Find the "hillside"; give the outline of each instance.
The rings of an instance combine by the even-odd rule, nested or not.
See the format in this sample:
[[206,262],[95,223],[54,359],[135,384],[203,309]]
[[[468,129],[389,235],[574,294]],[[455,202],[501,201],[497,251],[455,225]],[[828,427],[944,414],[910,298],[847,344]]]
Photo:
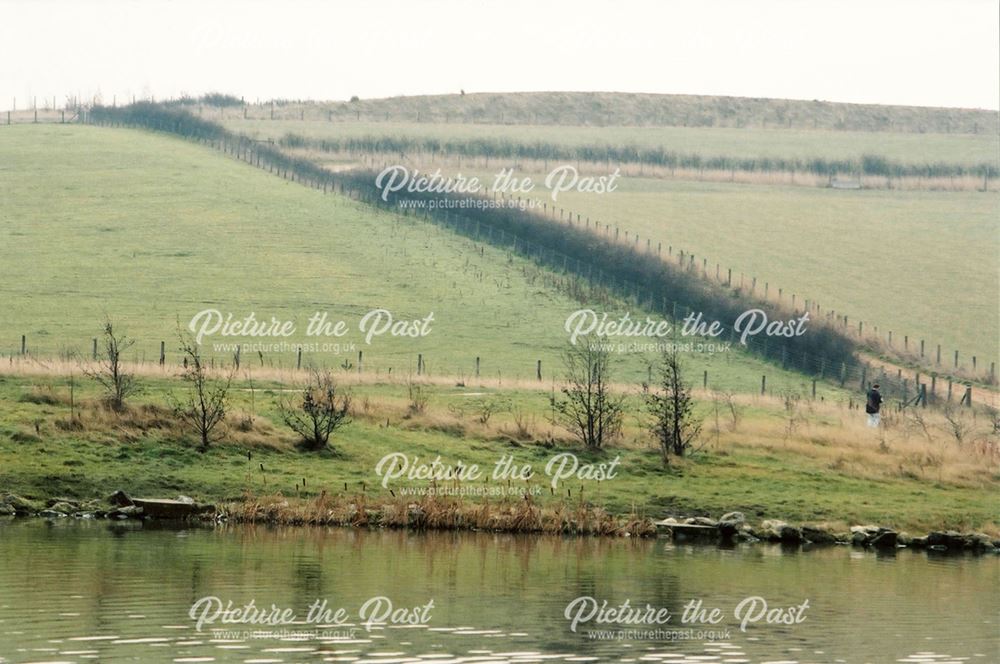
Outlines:
[[303,108],[322,117],[332,112],[335,117],[354,117],[371,120],[521,124],[615,126],[742,127],[946,133],[995,135],[1000,127],[997,112],[978,109],[937,108],[839,103],[835,102],[711,96],[599,92],[551,92],[497,93],[479,92],[467,94],[429,95],[303,105],[293,101],[277,102],[275,112],[278,117],[295,118]]
[[[824,311],[847,315],[853,330],[863,320],[866,336],[875,334],[886,347],[892,330],[893,348],[919,359],[919,342],[924,340],[926,369],[952,371],[956,350],[963,375],[984,378],[997,357],[1000,321],[995,304],[1000,292],[995,273],[983,268],[1000,260],[995,240],[1000,209],[995,175],[989,178],[990,192],[982,192],[983,177],[864,177],[860,191],[830,188],[828,177],[798,171],[765,173],[762,159],[793,160],[799,166],[821,160],[845,163],[849,177],[862,162],[884,159],[914,172],[983,167],[997,173],[1000,135],[816,129],[701,127],[619,127],[435,123],[426,115],[418,122],[317,120],[321,105],[303,105],[303,117],[271,120],[230,109],[225,125],[255,138],[293,144],[302,137],[301,153],[337,165],[356,163],[368,156],[381,164],[398,161],[429,170],[440,166],[446,173],[471,172],[486,178],[507,166],[538,179],[564,156],[529,159],[517,157],[519,149],[545,153],[540,147],[560,146],[571,153],[580,150],[671,150],[686,155],[750,160],[752,172],[659,168],[607,160],[571,163],[596,174],[621,166],[623,177],[616,193],[604,196],[567,192],[560,197],[559,207],[697,257],[723,269],[770,286],[769,294],[821,303]],[[908,109],[932,115],[941,109]],[[549,198],[544,190],[533,197],[543,202]],[[941,365],[936,364],[937,346],[941,346]]]
[[[25,334],[28,353],[42,359],[87,354],[105,316],[115,318],[137,342],[130,359],[157,361],[160,341],[166,341],[169,362],[176,361],[176,328],[204,309],[297,321],[297,335],[280,340],[292,345],[317,341],[301,335],[314,312],[328,312],[331,320],[343,319],[352,330],[334,341],[340,352],[305,353],[304,361],[357,370],[357,350],[364,350],[363,369],[370,373],[416,374],[419,355],[425,375],[471,377],[478,356],[483,380],[534,379],[539,359],[546,385],[559,371],[566,315],[586,305],[553,287],[554,276],[509,252],[468,240],[435,226],[292,183],[193,143],[141,131],[69,126],[12,126],[0,142],[0,195],[5,211],[0,261],[8,266],[1,292],[11,304],[0,325],[0,353],[15,355]],[[744,391],[754,390],[767,373],[769,389],[807,391],[808,379],[738,353],[692,356],[693,376],[709,370],[711,386]],[[387,308],[396,318],[413,321],[434,313],[432,332],[423,338],[378,336],[367,346],[356,328],[361,317],[373,308]],[[646,377],[645,357],[626,353],[620,357],[622,379],[637,381]],[[297,361],[292,347],[251,359],[254,365],[290,367]],[[214,353],[227,361],[233,352],[223,349]]]

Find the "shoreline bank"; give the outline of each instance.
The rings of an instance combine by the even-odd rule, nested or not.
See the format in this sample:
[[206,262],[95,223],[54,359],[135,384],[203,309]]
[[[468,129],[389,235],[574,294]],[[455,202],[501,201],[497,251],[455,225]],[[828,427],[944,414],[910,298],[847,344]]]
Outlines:
[[330,498],[324,495],[316,499],[293,499],[282,496],[247,497],[241,502],[223,502],[218,505],[200,504],[184,496],[174,499],[134,499],[119,490],[105,500],[80,501],[62,498],[29,500],[10,493],[0,496],[0,517],[16,518],[68,519],[216,524],[225,523],[307,527],[324,526],[377,530],[489,532],[513,534],[609,537],[668,538],[676,542],[718,546],[764,543],[793,547],[843,545],[886,552],[905,548],[941,553],[1000,554],[1000,539],[978,532],[935,530],[920,536],[873,524],[855,525],[846,530],[822,524],[793,524],[777,519],[765,519],[754,525],[740,512],[729,512],[716,519],[708,517],[670,517],[660,520],[635,515],[613,515],[602,508],[585,503],[542,506],[528,500],[476,503],[444,498],[375,500],[363,495]]

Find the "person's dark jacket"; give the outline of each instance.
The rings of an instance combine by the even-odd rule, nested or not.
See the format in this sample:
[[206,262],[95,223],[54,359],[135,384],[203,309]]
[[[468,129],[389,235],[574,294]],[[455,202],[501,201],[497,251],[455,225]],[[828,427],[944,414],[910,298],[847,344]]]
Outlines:
[[866,413],[871,414],[875,414],[879,412],[883,399],[878,389],[872,388],[867,395]]

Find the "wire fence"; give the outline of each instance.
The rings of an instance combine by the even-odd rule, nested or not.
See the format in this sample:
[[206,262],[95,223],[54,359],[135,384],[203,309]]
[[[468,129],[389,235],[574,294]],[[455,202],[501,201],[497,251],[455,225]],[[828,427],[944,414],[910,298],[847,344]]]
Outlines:
[[[806,312],[841,330],[877,356],[888,355],[910,367],[923,367],[925,371],[946,374],[957,380],[965,380],[989,386],[998,384],[996,359],[982,358],[975,353],[946,348],[942,343],[930,343],[924,338],[904,333],[831,309],[824,308],[819,302],[755,276],[672,245],[648,237],[642,238],[639,234],[568,208],[535,199],[500,192],[493,197],[506,200],[510,208],[522,208],[527,205],[554,221],[595,235],[606,241],[656,256],[706,280],[731,290],[739,296],[770,303],[797,313]],[[386,168],[393,164],[369,160],[365,164],[372,168]]]
[[[597,266],[469,216],[445,210],[432,213],[428,209],[404,208],[380,199],[371,188],[359,187],[356,180],[341,178],[306,161],[291,159],[272,147],[215,127],[196,126],[187,128],[167,120],[140,122],[106,113],[97,117],[85,112],[84,120],[91,123],[149,128],[178,134],[210,146],[224,153],[287,179],[328,192],[336,192],[400,215],[424,218],[474,240],[510,250],[566,278],[562,287],[579,291],[614,293],[630,304],[661,315],[677,324],[687,316],[699,313],[676,300],[654,297],[639,284],[620,279]],[[779,368],[799,370],[813,381],[811,392],[815,395],[817,383],[848,389],[865,390],[871,383],[880,382],[885,393],[904,402],[932,403],[940,399],[959,399],[972,405],[972,384],[959,383],[959,377],[915,372],[854,358],[835,360],[823,354],[801,351],[777,340],[764,337],[746,339],[746,350]],[[427,365],[419,355],[408,364],[410,374],[422,375]],[[774,393],[774,384],[768,385],[767,374],[761,374],[760,393]],[[481,367],[465,367],[452,375],[474,376]],[[25,335],[21,340],[20,356],[28,353]],[[706,373],[703,386],[709,387],[709,379]],[[359,371],[366,364],[359,358]],[[301,367],[301,355],[297,358],[296,366]],[[539,367],[535,379],[542,380]],[[962,389],[956,391],[955,384],[962,384]],[[165,362],[161,349],[160,365]]]
[[[523,238],[468,216],[441,209],[434,215],[426,208],[400,208],[380,198],[373,189],[358,186],[358,180],[341,178],[305,160],[289,160],[275,148],[214,126],[218,138],[199,137],[197,129],[187,135],[227,154],[288,179],[328,192],[336,191],[368,204],[408,215],[418,215],[475,239],[510,249],[550,268],[585,279],[590,284],[621,294],[637,305],[671,317],[674,322],[697,312],[680,302],[663,298],[658,302],[648,295],[639,284],[617,280],[600,267],[589,264],[544,245]],[[748,340],[747,348],[765,359],[780,363],[783,368],[794,367],[827,380],[836,378],[836,362],[822,355],[794,352],[785,344],[775,343],[765,337]],[[841,361],[840,376],[835,379],[845,386],[850,379],[866,380],[872,375],[874,363],[857,360]],[[916,389],[899,368],[895,377],[883,371],[878,374],[896,393],[903,394],[909,389]],[[133,122],[132,126],[141,126],[183,134],[177,126],[171,127],[162,123],[158,126]],[[969,380],[965,377],[941,372],[941,380],[952,383]],[[992,364],[988,382],[996,383],[995,364]],[[103,122],[86,114],[84,120],[90,122]],[[637,236],[631,241],[637,248],[642,246]],[[939,372],[931,372],[935,388]],[[816,305],[805,300],[806,311]],[[727,283],[731,285],[733,276],[727,272]],[[688,255],[689,266],[694,264],[694,256]],[[685,259],[682,252],[678,257],[683,264]],[[570,226],[574,223],[571,216],[567,215]],[[859,328],[859,334],[863,334],[863,323]],[[580,214],[575,223],[580,225]],[[916,372],[912,380],[921,374]]]
[[[449,353],[394,352],[380,355],[368,349],[334,355],[306,350],[310,345],[290,342],[290,352],[254,352],[253,343],[232,342],[237,351],[207,352],[203,359],[210,370],[292,385],[302,382],[313,368],[329,369],[346,378],[363,383],[427,383],[455,387],[557,391],[565,379],[565,369],[555,356],[532,360],[485,355],[459,359]],[[783,354],[779,348],[769,357],[767,348],[755,348],[771,365],[762,365],[756,375],[743,364],[735,368],[732,353],[722,353],[685,362],[687,383],[701,391],[815,399],[859,406],[873,385],[878,385],[886,401],[898,407],[952,405],[997,407],[995,393],[975,392],[973,385],[933,374],[904,374],[901,369],[875,363],[841,364],[837,367],[825,367],[822,358],[816,358],[818,368],[810,376],[780,370]],[[0,355],[0,373],[63,376],[81,375],[106,359],[97,337],[55,355],[31,350],[23,336],[24,352]],[[163,342],[139,344],[122,359],[147,376],[177,377],[186,366],[184,354]],[[623,385],[646,388],[656,382],[654,359],[642,370],[616,374]],[[147,352],[158,346],[159,352]]]
[[[823,316],[826,322],[835,324],[875,355],[888,356],[909,367],[922,367],[925,372],[933,372],[986,386],[997,386],[996,358],[983,358],[975,353],[964,351],[895,330],[833,310],[826,310],[814,299],[800,297],[793,291],[720,263],[711,261],[679,247],[642,237],[618,226],[563,207],[541,202],[542,214],[573,227],[592,232],[608,241],[656,255],[706,279],[734,290],[739,295],[789,308],[795,312],[807,312],[816,317]],[[72,107],[69,97],[65,109],[57,109],[55,98],[44,101],[43,107],[13,111],[14,122],[63,123],[86,121],[90,107],[77,104]],[[239,113],[246,115],[252,106],[238,102],[217,108],[220,118]],[[379,151],[351,152],[363,155],[368,166],[375,167]],[[201,117],[204,113],[205,105],[193,106]],[[7,110],[7,123],[11,124],[12,112]],[[279,108],[283,105],[271,103],[267,108]],[[509,202],[514,205],[515,196],[508,195]],[[517,205],[522,205],[522,197],[516,197]],[[380,166],[389,166],[384,160]]]

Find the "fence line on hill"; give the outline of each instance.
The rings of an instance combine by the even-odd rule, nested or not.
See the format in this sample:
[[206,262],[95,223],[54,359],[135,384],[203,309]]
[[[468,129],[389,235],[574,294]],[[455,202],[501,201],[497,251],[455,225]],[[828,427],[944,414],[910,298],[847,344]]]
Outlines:
[[[510,247],[512,251],[526,256],[540,265],[546,265],[567,274],[575,273],[576,279],[625,295],[626,300],[670,316],[675,323],[694,311],[676,302],[655,302],[644,296],[638,285],[620,282],[591,265],[585,265],[579,260],[465,216],[445,212],[444,216],[431,215],[424,209],[422,218],[462,231],[468,236],[502,247]],[[391,208],[394,213],[406,216],[419,216],[416,210],[395,208],[373,196],[372,192],[348,186],[341,180],[311,164],[307,167],[300,163],[274,164],[274,154],[263,151],[260,145],[245,137],[225,136],[218,140],[189,134],[185,137],[213,147],[229,155],[285,178],[327,191],[338,191],[360,201],[383,208]],[[875,373],[873,364],[858,361],[842,362],[838,376],[835,364],[824,357],[790,353],[787,346],[765,340],[751,339],[748,348],[768,361],[787,367],[791,365],[809,371],[820,379],[843,385],[858,379],[860,388],[876,374],[888,390],[905,396],[910,393],[925,395],[921,401],[927,402],[926,384],[918,373],[912,385],[899,369],[895,377],[883,367],[881,375]],[[931,400],[936,396],[937,375],[931,375]],[[146,124],[127,124],[133,126],[171,131],[170,128],[150,126]],[[122,125],[126,124],[105,119],[98,123]],[[764,377],[762,391],[767,389]],[[91,123],[96,121],[92,118],[84,118]]]
[[[358,350],[356,356],[335,355],[339,362],[323,362],[324,353],[304,353],[307,343],[288,342],[295,351],[285,364],[286,353],[242,352],[242,348],[254,346],[255,342],[234,341],[223,345],[237,347],[237,351],[205,356],[206,364],[212,370],[276,370],[289,373],[294,378],[304,378],[311,368],[341,370],[346,375],[379,380],[447,379],[461,386],[471,385],[502,388],[506,385],[555,387],[565,379],[563,366],[548,367],[541,358],[520,366],[509,361],[490,366],[487,356],[479,355],[464,365],[439,361],[428,353],[393,354],[398,363],[391,359],[373,360],[371,351]],[[711,368],[690,371],[686,379],[691,386],[705,391],[826,400],[825,392],[838,387],[846,394],[863,395],[877,383],[884,397],[900,407],[955,404],[972,408],[974,404],[974,389],[971,383],[962,383],[937,374],[904,376],[902,370],[872,363],[846,364],[827,368],[823,357],[809,359],[818,369],[800,379],[764,372],[756,385],[719,378]],[[19,352],[7,354],[8,369],[46,369],[53,363],[61,363],[84,367],[84,362],[99,362],[105,357],[99,349],[99,338],[91,338],[87,354],[64,349],[62,357],[53,360],[35,353],[29,347],[27,335],[21,335]],[[186,361],[179,350],[168,351],[166,341],[159,341],[155,359],[150,360],[138,352],[128,361],[139,366],[156,366],[165,372],[186,367]],[[750,339],[749,343],[777,369],[784,369],[781,363],[787,356],[783,348],[774,352],[775,357],[767,356],[766,341]],[[656,384],[655,359],[647,365],[645,380],[624,381],[645,389]],[[848,407],[863,405],[863,398],[849,396]],[[723,376],[732,358],[724,352]]]
[[[270,163],[260,144],[244,136],[229,135],[217,140],[201,139],[199,141],[252,165],[278,173],[283,177],[326,192],[338,187],[341,194],[347,194],[355,199],[377,207],[390,208],[398,214],[400,210],[383,201],[368,191],[346,185],[344,181],[310,163],[308,174],[296,173],[296,167],[289,169],[287,164],[283,169]],[[514,253],[518,253],[518,244],[529,258],[534,257],[544,260],[547,255],[549,266],[558,267],[561,262],[563,272],[575,265],[576,275],[585,275],[589,281],[594,279],[594,265],[585,266],[578,260],[511,234],[497,228],[499,244],[504,247],[509,236]],[[678,302],[667,302],[665,297],[661,308],[656,307],[656,303],[648,301],[649,309],[671,315],[675,322],[694,312]],[[476,220],[451,214],[445,210],[444,220],[447,224],[449,217],[460,218],[470,227],[475,224],[477,239],[483,240],[481,228],[489,233],[490,241],[494,240],[494,229]],[[636,304],[643,304],[640,286],[633,284],[616,284],[611,276],[610,288],[633,296]],[[802,358],[794,358],[806,364],[812,363],[817,372],[833,364],[819,358],[812,361]],[[788,349],[781,351],[780,359],[783,366],[788,366]],[[762,356],[769,358],[767,340],[760,347]],[[599,283],[608,283],[601,270],[597,268],[597,279]],[[991,363],[990,382],[996,383],[995,363]],[[436,215],[432,215],[424,208],[423,219],[439,220]],[[948,377],[951,382],[962,381],[963,376]],[[93,122],[93,118],[85,114],[84,121]],[[637,236],[634,241],[635,246],[641,246]],[[731,270],[726,279],[731,286]],[[414,213],[414,209],[408,209],[403,214]],[[863,331],[863,322],[859,327],[859,331]],[[779,352],[772,349],[772,355]],[[197,136],[187,136],[198,140]],[[897,388],[904,389],[901,383]],[[777,344],[770,345],[774,349]]]
[[[781,307],[790,306],[793,313],[822,316],[825,321],[840,328],[876,353],[885,354],[890,353],[911,364],[924,367],[925,371],[947,374],[950,367],[953,377],[989,385],[997,385],[996,360],[984,361],[976,354],[953,349],[949,354],[942,354],[943,344],[927,344],[925,339],[884,328],[881,334],[878,325],[831,310],[826,310],[814,299],[798,297],[796,293],[777,286],[742,271],[738,272],[739,283],[734,269],[715,261],[713,274],[707,257],[696,258],[695,254],[668,244],[665,253],[662,240],[654,243],[648,236],[643,243],[640,235],[572,210],[542,202],[541,213],[552,220],[580,230],[592,233],[604,239],[638,251],[653,254],[665,261],[677,260],[678,267],[747,297],[773,303]],[[511,194],[493,192],[493,198],[505,200],[511,208],[522,208],[531,199]],[[375,169],[379,166],[373,161],[364,164]],[[390,166],[389,162],[382,162],[381,169]],[[971,363],[971,367],[961,363],[963,359]],[[935,360],[930,365],[932,353]],[[532,208],[539,211],[538,204]]]
[[[462,111],[420,109],[387,111],[361,107],[366,103],[358,99],[326,105],[308,102],[310,110],[308,117],[303,100],[276,100],[251,102],[228,95],[211,94],[198,98],[185,96],[160,98],[159,102],[194,109],[200,117],[208,110],[223,120],[227,116],[251,120],[346,122],[396,122],[442,124],[535,125],[559,125],[574,124],[593,127],[634,127],[820,129],[831,131],[922,133],[926,132],[962,135],[994,134],[997,128],[995,116],[970,117],[976,112],[963,109],[951,109],[952,118],[931,119],[932,126],[919,125],[901,129],[894,128],[892,119],[872,118],[877,126],[856,125],[842,114],[834,124],[824,121],[823,127],[813,111],[809,122],[785,109],[777,109],[772,116],[744,109],[744,113],[703,112],[699,109],[645,109],[644,116],[652,121],[636,122],[631,114],[623,117],[608,109],[597,114],[592,108],[582,113],[570,111],[550,112],[521,109],[505,109],[488,111],[483,107]],[[42,96],[40,109],[38,96],[32,96],[18,108],[18,97],[12,97],[9,112],[16,113],[39,111],[74,110],[102,105],[106,102],[100,94],[89,97],[72,94],[62,96],[63,102],[59,104],[59,96]],[[141,102],[158,103],[155,95],[122,95],[122,106]],[[109,107],[118,108],[119,95],[112,94]]]
[[[982,180],[982,191],[990,191],[991,183],[1000,177],[1000,170],[994,162],[964,163],[942,162],[913,163],[890,160],[878,155],[863,155],[857,159],[760,157],[744,157],[720,155],[704,156],[697,153],[682,153],[655,147],[592,145],[564,145],[534,141],[530,145],[501,140],[490,146],[489,139],[446,139],[411,137],[360,137],[313,139],[300,136],[285,136],[311,147],[330,151],[330,144],[345,142],[348,146],[374,141],[390,152],[433,150],[435,154],[450,153],[460,156],[572,161],[611,165],[623,168],[631,164],[639,167],[641,176],[643,167],[667,169],[673,174],[675,169],[730,173],[734,179],[736,172],[764,174],[787,173],[792,175],[808,173],[826,179],[828,186],[834,186],[838,176],[858,177],[858,187],[865,176],[877,182],[884,178],[887,188],[893,189],[893,179],[899,183],[925,180],[929,182],[949,181],[954,189],[956,177],[965,183],[960,189],[976,188],[964,180]],[[54,97],[50,107],[47,101],[41,110],[35,105],[28,111],[6,111],[6,124],[29,122],[66,122],[66,114],[78,115],[86,110],[86,105],[67,103],[59,110]],[[249,118],[247,104],[242,104],[242,118],[263,121],[286,121],[290,118],[275,118],[273,102],[270,115]],[[205,104],[188,105],[189,112],[204,118]],[[232,106],[218,106],[218,120],[224,120]],[[389,113],[379,114],[378,121],[389,122]],[[333,123],[333,111],[327,111],[327,122]],[[301,109],[299,120],[305,121],[305,111]],[[368,152],[377,152],[374,146],[368,146]],[[355,121],[362,122],[359,111]],[[498,124],[505,124],[501,116]],[[652,125],[670,127],[679,125]]]
[[[617,224],[604,223],[587,215],[543,202],[543,214],[550,215],[555,221],[558,208],[558,221],[565,221],[567,225],[591,231],[607,240],[656,254],[669,262],[675,255],[680,266],[718,284],[731,288],[737,293],[784,307],[789,305],[783,300],[788,291],[792,311],[825,316],[827,321],[836,323],[861,343],[871,346],[872,351],[879,354],[891,354],[912,365],[920,366],[929,371],[948,373],[958,379],[990,385],[1000,384],[996,371],[997,359],[986,360],[973,353],[952,349],[945,354],[943,344],[927,344],[926,339],[885,328],[880,332],[879,325],[830,310],[825,312],[817,301],[802,297],[800,309],[796,293],[777,286],[772,288],[770,283],[716,261],[714,278],[708,258],[702,257],[700,267],[694,254],[669,244],[664,258],[662,241],[657,241],[654,251],[651,239],[647,237],[643,246],[640,234],[621,230]],[[43,118],[39,120],[37,105],[32,111],[35,123],[46,123],[45,113],[49,113],[48,123],[65,123],[83,121],[88,109],[79,105],[71,110],[74,114],[67,117],[66,110],[56,110],[54,98],[52,108],[42,108]],[[361,153],[372,158],[370,164],[374,166],[374,153]],[[733,276],[738,273],[739,281],[738,287]],[[6,122],[10,124],[10,110]]]
[[[677,301],[654,302],[635,284],[616,282],[613,277],[579,260],[469,217],[445,211],[443,216],[429,214],[427,209],[397,208],[373,195],[371,191],[351,187],[330,173],[317,171],[307,174],[296,172],[296,168],[273,163],[257,144],[245,137],[213,139],[187,136],[192,139],[240,160],[288,179],[327,192],[338,192],[358,201],[407,217],[417,217],[449,228],[480,242],[486,242],[522,255],[535,262],[575,276],[622,295],[627,302],[664,314],[676,324],[687,316],[698,313]],[[785,368],[792,366],[803,370],[817,380],[845,387],[856,384],[858,389],[865,390],[871,383],[880,382],[887,393],[905,401],[917,400],[924,404],[938,400],[938,376],[932,373],[929,386],[924,375],[917,374],[913,381],[898,368],[895,376],[884,365],[880,368],[872,363],[858,361],[833,363],[824,356],[790,352],[787,346],[765,338],[748,338],[746,348],[766,361]],[[961,401],[972,404],[972,385],[965,384]],[[947,396],[953,396],[955,380],[949,376]],[[766,374],[762,374],[761,393],[767,393],[768,387]],[[419,376],[426,365],[423,357],[418,355]],[[26,337],[21,338],[21,352],[27,353]],[[708,386],[707,374],[703,383]]]

